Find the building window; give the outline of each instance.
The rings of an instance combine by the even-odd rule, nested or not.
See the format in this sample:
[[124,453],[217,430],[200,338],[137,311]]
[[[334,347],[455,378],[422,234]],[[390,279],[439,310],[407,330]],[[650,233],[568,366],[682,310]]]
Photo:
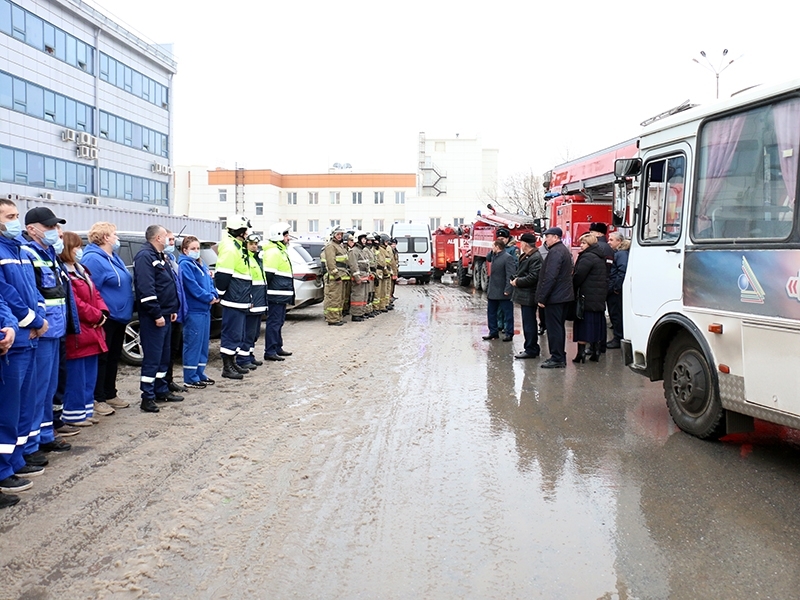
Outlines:
[[382,219],[375,219],[373,223],[374,227],[374,231],[378,232],[382,232],[384,229],[384,220]]
[[340,204],[340,192],[336,191],[338,192],[330,192],[330,204]]
[[[169,185],[165,182],[143,178],[108,170],[100,169],[101,189],[100,195],[109,197],[165,206],[169,205],[168,191]],[[82,184],[80,171],[77,175],[77,191],[81,191]],[[68,169],[67,176],[69,189],[71,174]],[[102,182],[108,181],[108,188],[103,188]]]
[[395,203],[398,204],[404,204],[405,202],[405,191],[396,191],[395,194]]
[[352,222],[352,228],[356,230],[361,230],[362,228],[362,220],[360,219],[353,219]]
[[385,192],[381,191],[380,192],[376,191],[375,193],[374,191],[374,203],[377,204],[384,204],[384,193]]
[[308,231],[311,232],[318,232],[319,230],[319,221],[316,219],[312,220],[308,220]]
[[[169,91],[167,87],[134,70],[101,51],[100,56],[100,79],[141,98],[155,105],[165,109],[169,109]],[[88,72],[91,72],[91,57],[87,55]],[[94,48],[86,47],[93,52]]]
[[221,224],[221,229],[222,227],[223,231],[227,228],[227,217],[225,216],[221,216],[217,218],[219,220]]
[[263,202],[259,202],[255,203],[255,215],[258,216],[262,216],[264,213],[264,206]]
[[[167,158],[169,157],[168,146],[168,136],[135,123],[126,120],[104,111],[100,111],[100,136],[111,141]],[[88,125],[91,129],[91,121]],[[80,130],[80,122],[77,126]]]
[[297,224],[298,224],[297,220],[290,220],[286,222],[291,226],[291,231],[295,233],[297,232]]
[[434,230],[440,227],[441,218],[439,217],[434,217],[430,218],[430,226],[431,230]]
[[227,190],[225,189],[220,189],[218,190],[219,196],[219,201],[222,202],[226,202],[227,200]]
[[453,226],[456,227],[462,226],[464,223],[464,218],[457,218],[457,217],[453,219]]
[[354,205],[357,204],[362,204],[362,192],[352,192],[352,202]]
[[94,168],[90,166],[45,156],[8,147],[0,146],[0,181],[72,192],[93,193]]
[[317,205],[319,202],[319,193],[317,192],[308,192],[308,203],[311,205]]
[[287,192],[287,204],[292,205],[296,205],[297,203],[297,192]]
[[330,222],[330,227],[332,230],[338,227],[340,227],[340,220],[338,219],[331,219]]

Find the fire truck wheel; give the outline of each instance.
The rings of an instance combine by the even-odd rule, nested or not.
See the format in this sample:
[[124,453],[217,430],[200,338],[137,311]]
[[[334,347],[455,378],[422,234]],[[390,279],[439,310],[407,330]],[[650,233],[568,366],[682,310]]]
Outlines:
[[460,286],[465,287],[469,286],[471,277],[467,274],[460,260],[459,261],[457,267],[457,274],[458,282]]
[[724,410],[719,399],[710,365],[702,350],[692,336],[687,333],[681,333],[671,343],[666,355],[664,373],[664,391],[668,408],[673,419],[679,428],[688,433],[702,439],[716,439],[724,434],[725,424],[723,420]]

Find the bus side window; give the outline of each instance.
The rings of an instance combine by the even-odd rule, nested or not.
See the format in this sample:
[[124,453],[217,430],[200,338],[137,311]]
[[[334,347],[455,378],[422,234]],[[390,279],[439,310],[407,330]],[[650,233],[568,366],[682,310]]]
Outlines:
[[684,189],[685,157],[683,155],[656,160],[647,164],[645,171],[645,183],[641,235],[641,241],[647,243],[673,242],[680,237],[682,216],[684,201]]

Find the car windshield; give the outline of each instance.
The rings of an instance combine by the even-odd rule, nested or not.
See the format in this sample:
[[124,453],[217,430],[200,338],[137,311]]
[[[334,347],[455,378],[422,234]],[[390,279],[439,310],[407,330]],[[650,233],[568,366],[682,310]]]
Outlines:
[[314,259],[308,251],[304,247],[300,245],[296,245],[292,244],[291,247],[307,262],[313,262]]

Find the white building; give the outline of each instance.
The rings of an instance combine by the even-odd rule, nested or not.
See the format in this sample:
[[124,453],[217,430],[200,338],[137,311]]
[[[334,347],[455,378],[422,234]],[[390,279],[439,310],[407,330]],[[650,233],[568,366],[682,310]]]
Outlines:
[[284,175],[271,170],[227,169],[209,170],[203,166],[177,167],[175,174],[175,212],[197,218],[225,220],[231,214],[245,214],[251,221],[256,232],[267,232],[270,224],[279,221],[289,222],[301,237],[324,237],[336,225],[348,229],[389,232],[392,223],[410,221],[430,223],[432,229],[449,224],[455,225],[472,222],[477,211],[485,208],[486,191],[496,189],[498,150],[482,148],[479,138],[462,137],[427,139],[420,133],[419,173],[357,173],[333,169],[327,173]]
[[79,0],[0,0],[0,179],[0,195],[39,196],[74,202],[97,203],[122,208],[171,212],[170,163],[173,149],[171,104],[173,76],[177,65],[166,48],[149,44]]

